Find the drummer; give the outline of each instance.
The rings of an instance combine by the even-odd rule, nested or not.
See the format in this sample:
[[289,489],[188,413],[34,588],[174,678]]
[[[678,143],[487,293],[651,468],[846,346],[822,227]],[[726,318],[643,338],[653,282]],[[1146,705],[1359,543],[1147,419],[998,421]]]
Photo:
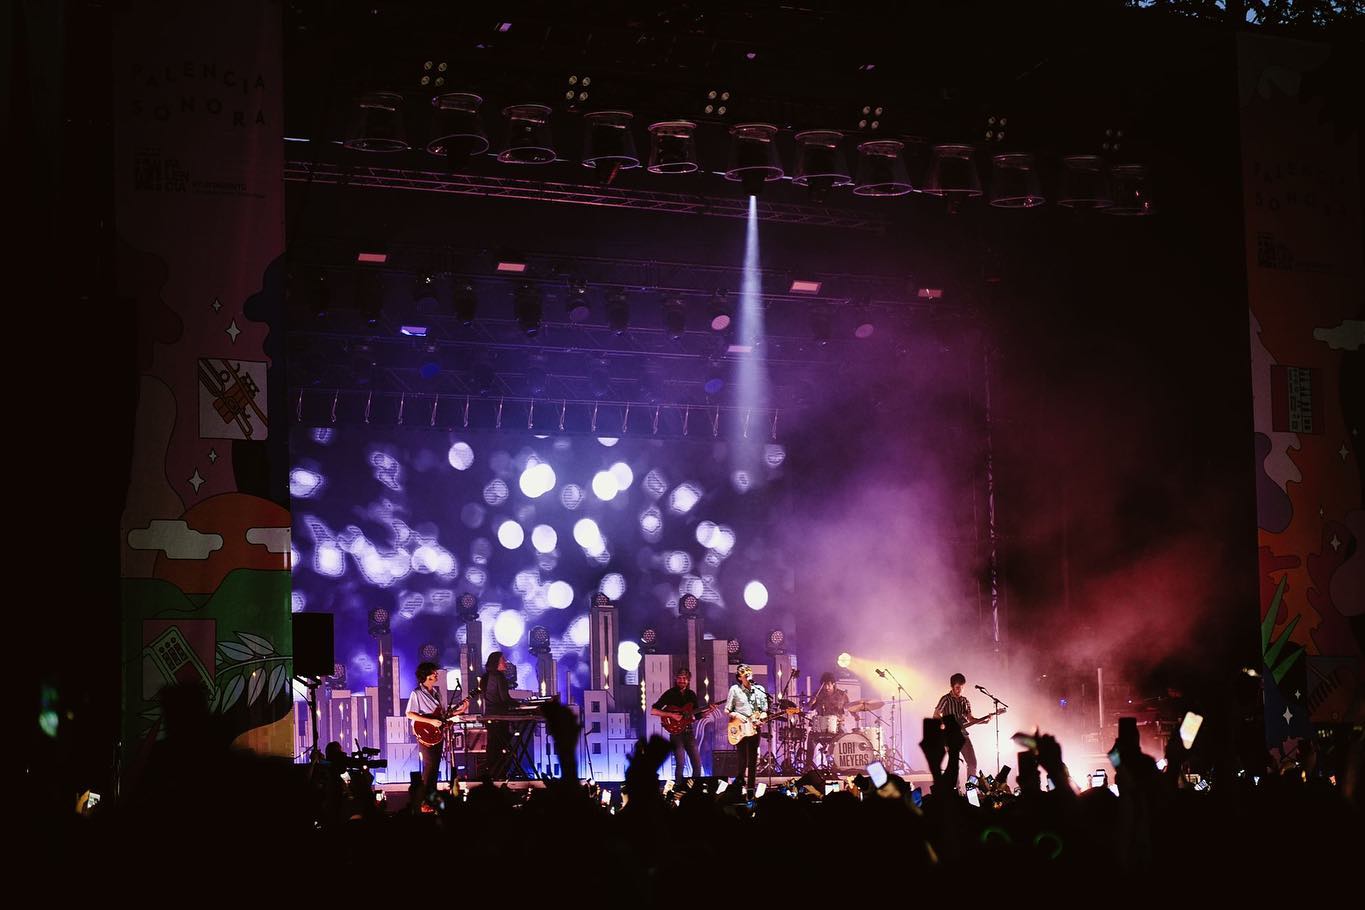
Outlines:
[[849,701],[846,690],[836,687],[836,676],[831,672],[827,672],[822,675],[819,688],[812,701],[811,708],[814,725],[814,734],[807,746],[807,765],[811,764],[817,738],[832,738],[842,732],[842,719]]

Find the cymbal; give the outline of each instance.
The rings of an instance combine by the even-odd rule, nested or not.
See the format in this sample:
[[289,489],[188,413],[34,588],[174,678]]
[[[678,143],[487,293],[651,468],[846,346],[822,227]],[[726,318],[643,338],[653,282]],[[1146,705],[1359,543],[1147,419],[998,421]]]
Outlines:
[[857,713],[867,711],[875,711],[884,708],[885,702],[880,700],[861,700],[852,702],[847,705],[846,710],[851,713]]

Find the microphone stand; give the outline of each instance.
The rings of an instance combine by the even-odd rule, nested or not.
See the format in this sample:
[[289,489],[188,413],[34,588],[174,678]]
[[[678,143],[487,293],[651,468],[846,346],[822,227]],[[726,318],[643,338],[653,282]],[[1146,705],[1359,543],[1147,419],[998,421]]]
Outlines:
[[[900,700],[897,699],[892,715],[892,740],[895,745],[896,754],[899,761],[906,771],[910,772],[910,766],[904,756],[901,740],[904,736],[903,725],[900,715],[901,711]],[[898,694],[904,695],[906,700],[913,701],[913,697],[903,687],[890,669],[883,669],[882,672],[895,683]]]
[[996,742],[997,775],[999,774],[1000,762],[1000,747],[999,712],[1001,708],[1006,708],[1010,707],[982,686],[978,685],[975,687],[988,697],[992,699],[995,713],[994,716],[995,738]]

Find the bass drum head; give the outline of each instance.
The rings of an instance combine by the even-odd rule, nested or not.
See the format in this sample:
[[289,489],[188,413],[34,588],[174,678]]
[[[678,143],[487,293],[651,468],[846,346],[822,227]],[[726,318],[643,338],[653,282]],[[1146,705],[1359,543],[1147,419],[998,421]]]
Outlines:
[[861,772],[876,758],[870,740],[861,733],[847,733],[840,736],[834,741],[833,756],[835,767],[842,772]]

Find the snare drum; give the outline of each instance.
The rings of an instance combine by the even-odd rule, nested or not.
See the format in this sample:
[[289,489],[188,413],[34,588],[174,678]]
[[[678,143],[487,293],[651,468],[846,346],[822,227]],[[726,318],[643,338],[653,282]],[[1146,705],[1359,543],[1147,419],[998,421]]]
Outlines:
[[834,741],[833,755],[835,767],[842,772],[861,772],[876,758],[870,740],[861,733],[845,733]]
[[813,717],[813,725],[812,729],[815,734],[836,735],[842,732],[842,715],[820,715],[818,714]]

